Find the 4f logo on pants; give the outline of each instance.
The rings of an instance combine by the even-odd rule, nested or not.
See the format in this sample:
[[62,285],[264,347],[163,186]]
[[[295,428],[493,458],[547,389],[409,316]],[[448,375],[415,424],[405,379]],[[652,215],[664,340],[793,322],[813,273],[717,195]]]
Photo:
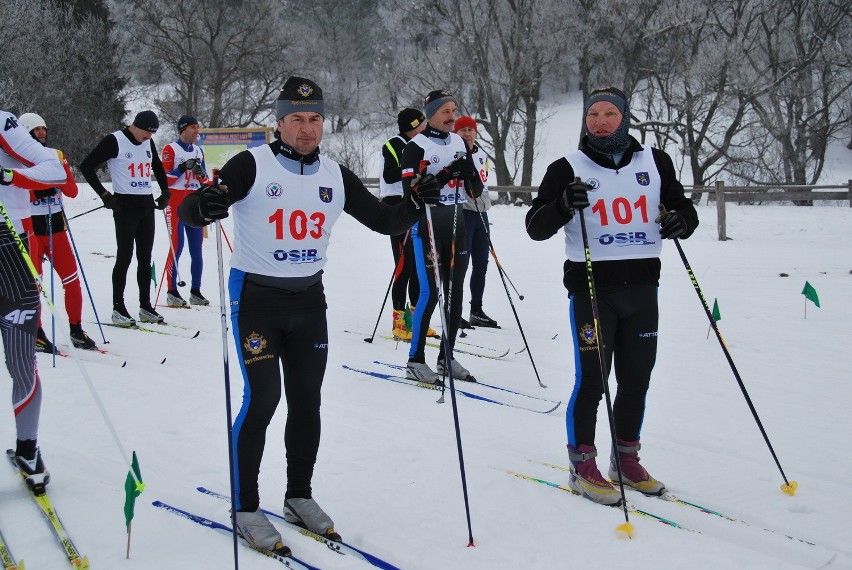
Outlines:
[[37,311],[33,310],[21,310],[17,309],[4,316],[5,320],[17,325],[23,324],[27,321],[35,317]]

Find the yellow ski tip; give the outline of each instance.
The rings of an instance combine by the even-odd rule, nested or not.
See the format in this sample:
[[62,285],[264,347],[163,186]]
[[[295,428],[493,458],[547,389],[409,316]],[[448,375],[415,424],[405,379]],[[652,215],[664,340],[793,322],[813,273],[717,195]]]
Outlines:
[[24,562],[20,560],[15,568],[18,570],[25,570]]
[[794,495],[798,487],[798,483],[795,481],[791,481],[788,483],[782,484],[780,488],[782,492],[791,496]]
[[633,526],[630,522],[626,522],[616,527],[616,531],[618,535],[622,538],[626,536],[626,538],[632,539],[635,531]]

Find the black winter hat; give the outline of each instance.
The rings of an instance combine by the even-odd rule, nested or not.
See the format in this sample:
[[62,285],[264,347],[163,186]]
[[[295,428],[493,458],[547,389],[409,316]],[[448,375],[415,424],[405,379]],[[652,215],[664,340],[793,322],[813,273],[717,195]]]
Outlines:
[[159,125],[159,121],[157,116],[152,110],[146,110],[138,113],[135,117],[133,122],[133,126],[152,133],[157,132]]
[[422,123],[426,120],[425,115],[419,110],[412,108],[405,108],[398,113],[398,125],[400,134],[403,134],[418,127]]
[[199,124],[198,120],[194,116],[190,115],[182,115],[177,122],[177,129],[179,134],[186,128],[191,125],[195,125]]
[[298,112],[316,112],[324,117],[324,106],[322,89],[311,80],[295,76],[291,76],[285,83],[276,101],[276,119],[280,119],[287,114]]

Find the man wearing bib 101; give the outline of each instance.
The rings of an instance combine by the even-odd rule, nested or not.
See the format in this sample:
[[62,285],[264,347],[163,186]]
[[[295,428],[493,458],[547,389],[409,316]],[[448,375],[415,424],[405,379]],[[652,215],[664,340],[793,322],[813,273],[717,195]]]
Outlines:
[[[645,400],[656,357],[658,326],[658,288],[662,239],[688,238],[698,225],[697,213],[676,176],[671,158],[664,151],[641,144],[628,134],[630,117],[627,97],[620,90],[610,87],[593,90],[585,104],[585,127],[579,150],[571,152],[549,165],[526,219],[528,233],[533,240],[546,240],[563,228],[566,248],[563,282],[569,293],[569,311],[574,344],[575,384],[565,415],[571,471],[568,485],[594,502],[611,505],[620,504],[621,494],[599,471],[596,463],[595,430],[598,407],[603,394],[601,360],[608,369],[613,362],[617,384],[613,408],[616,437],[610,457],[609,479],[618,482],[614,453],[618,453],[624,484],[648,495],[660,495],[666,488],[639,463],[640,433],[645,411]],[[600,340],[595,334],[579,214],[581,208],[585,219],[599,316]],[[603,348],[603,359],[599,359],[597,349]]]
[[325,110],[321,87],[306,78],[289,77],[276,101],[277,141],[241,152],[224,164],[215,182],[186,197],[179,209],[180,218],[191,226],[201,226],[234,213],[234,236],[229,285],[232,328],[245,384],[242,405],[233,425],[237,530],[253,545],[286,555],[289,551],[278,532],[259,508],[258,478],[267,429],[281,397],[281,366],[287,415],[284,439],[288,472],[283,514],[287,520],[336,541],[340,540],[331,519],[313,498],[311,484],[320,438],[320,392],[328,356],[326,305],[322,278],[332,227],[344,210],[372,230],[385,234],[402,234],[425,213],[423,201],[434,203],[441,198],[435,181],[422,193],[391,207],[380,202],[350,170],[320,153]]

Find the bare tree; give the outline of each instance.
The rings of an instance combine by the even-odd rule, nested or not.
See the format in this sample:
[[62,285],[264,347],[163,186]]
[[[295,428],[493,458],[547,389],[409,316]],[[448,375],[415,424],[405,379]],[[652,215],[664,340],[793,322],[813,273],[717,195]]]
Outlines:
[[226,0],[185,0],[181,2],[166,0],[126,0],[124,6],[126,19],[139,23],[128,29],[132,43],[141,48],[141,56],[151,63],[150,80],[161,87],[158,103],[165,116],[175,118],[184,113],[194,114],[208,127],[241,127],[268,122],[272,117],[273,102],[285,78],[291,38],[286,32],[287,21],[278,0],[255,0],[251,2],[234,2]]
[[[402,84],[422,84],[421,94],[441,86],[455,93],[463,112],[475,115],[485,135],[480,141],[494,160],[497,185],[512,185],[519,177],[521,184],[531,184],[537,125],[539,121],[538,106],[543,82],[554,63],[562,56],[562,48],[568,40],[560,20],[555,17],[562,3],[549,0],[428,0],[397,11],[397,27],[403,22],[419,22],[422,33],[415,36],[413,44],[402,51],[407,60],[396,59],[396,67],[409,80]],[[512,161],[515,143],[523,145],[519,164]],[[522,194],[520,199],[529,200],[529,194]]]
[[321,50],[305,65],[323,86],[328,119],[334,133],[342,132],[354,119],[362,126],[369,123],[369,114],[375,107],[376,83],[374,73],[374,50],[381,32],[381,26],[376,25],[378,18],[377,5],[379,0],[353,0],[346,2],[335,0],[315,0],[308,4],[298,3],[303,16],[301,21],[306,33]]
[[[677,144],[692,172],[692,184],[703,185],[725,168],[736,149],[748,142],[742,135],[750,126],[748,111],[750,105],[741,85],[743,52],[749,49],[755,20],[752,11],[742,9],[744,3],[738,0],[700,4],[686,0],[669,4],[664,10],[671,25],[657,47],[656,67],[650,71],[650,80],[639,83],[634,100],[634,114],[646,117],[633,125],[644,135],[651,132],[657,146],[664,149]],[[701,194],[694,194],[693,199],[698,200]]]
[[[662,41],[684,24],[686,18],[670,5],[680,6],[682,2],[669,0],[580,0],[570,6],[571,16],[565,21],[573,44],[577,45],[580,85],[584,98],[596,87],[609,85],[616,86],[628,95],[632,94],[640,83],[646,81],[658,67],[658,62],[661,56],[659,48]],[[692,4],[695,0],[688,0],[685,4]]]
[[753,83],[749,100],[762,127],[775,146],[775,152],[753,156],[755,169],[748,171],[738,170],[737,174],[749,181],[806,185],[816,183],[821,175],[828,143],[851,124],[847,111],[848,92],[852,84],[852,62],[850,56],[852,29],[852,5],[845,1],[783,0],[768,2],[755,0],[762,8],[756,29],[758,48],[746,56]]
[[44,118],[50,128],[48,143],[64,150],[72,164],[81,159],[104,133],[115,128],[123,118],[125,111],[121,96],[124,80],[118,72],[118,50],[112,35],[112,25],[100,14],[75,12],[72,7],[54,0],[9,0],[3,6],[3,16],[8,25],[0,26],[0,67],[4,72],[0,82],[0,107],[17,113],[36,112]]

